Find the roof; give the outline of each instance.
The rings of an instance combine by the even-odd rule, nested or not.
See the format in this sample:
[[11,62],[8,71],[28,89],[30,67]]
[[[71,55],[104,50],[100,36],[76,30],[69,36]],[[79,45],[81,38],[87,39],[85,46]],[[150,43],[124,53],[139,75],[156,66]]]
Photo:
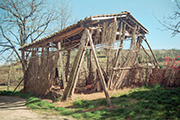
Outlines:
[[139,25],[141,29],[140,30],[141,33],[144,34],[148,34],[149,32],[145,27],[132,16],[130,12],[124,11],[126,12],[123,12],[115,14],[97,15],[84,18],[86,19],[81,20],[75,24],[72,25],[51,35],[41,39],[25,45],[18,49],[21,50],[26,50],[32,48],[38,47],[42,47],[45,44],[50,42],[57,43],[59,41],[64,41],[64,45],[62,46],[66,46],[70,44],[67,44],[70,42],[71,44],[79,42],[83,31],[86,27],[94,25],[96,25],[101,21],[111,19],[116,17],[117,18],[124,18],[125,21],[132,26]]

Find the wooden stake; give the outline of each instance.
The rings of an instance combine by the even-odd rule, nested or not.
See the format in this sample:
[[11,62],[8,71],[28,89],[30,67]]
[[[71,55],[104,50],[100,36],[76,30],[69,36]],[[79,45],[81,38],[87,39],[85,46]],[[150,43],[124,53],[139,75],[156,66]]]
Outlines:
[[[61,68],[60,66],[62,76],[63,84],[64,89],[66,86],[66,82],[65,73],[63,68],[64,68],[62,55],[62,51],[59,51],[59,58],[58,63],[60,63]],[[61,48],[61,42],[58,42],[58,50],[61,50],[62,46]]]
[[90,33],[88,29],[87,31],[88,33],[88,37],[90,42],[91,48],[92,46],[92,51],[95,61],[98,71],[101,83],[103,87],[103,91],[104,90],[107,102],[107,103],[109,107],[112,106],[110,98],[108,92],[105,81],[103,74],[101,70],[101,68],[98,61],[94,46],[92,38]]

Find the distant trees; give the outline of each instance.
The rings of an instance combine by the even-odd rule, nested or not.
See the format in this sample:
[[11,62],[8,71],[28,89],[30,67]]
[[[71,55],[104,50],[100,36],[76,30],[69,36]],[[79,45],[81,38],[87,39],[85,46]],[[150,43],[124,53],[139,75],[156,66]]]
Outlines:
[[167,15],[163,21],[158,20],[160,23],[161,24],[168,30],[172,31],[172,35],[174,36],[180,33],[180,0],[174,0],[175,4],[176,4],[176,8],[173,14],[174,15],[168,16]]
[[72,15],[71,8],[70,8],[68,3],[64,0],[57,0],[59,1],[53,0],[54,1],[48,0],[1,0],[0,3],[0,17],[1,15],[0,22],[0,55],[10,50],[11,51],[13,50],[17,57],[20,61],[22,63],[23,71],[27,70],[26,69],[27,61],[27,54],[23,52],[19,53],[18,48],[19,48],[24,45],[32,42],[43,37],[53,33],[67,26],[70,19]]

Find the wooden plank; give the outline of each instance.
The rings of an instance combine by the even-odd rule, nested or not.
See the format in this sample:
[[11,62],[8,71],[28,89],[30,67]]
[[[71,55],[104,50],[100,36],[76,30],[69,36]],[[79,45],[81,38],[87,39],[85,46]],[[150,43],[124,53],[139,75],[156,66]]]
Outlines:
[[58,47],[59,54],[59,58],[58,63],[60,63],[60,70],[62,75],[63,85],[64,89],[66,86],[66,80],[65,75],[63,62],[62,51],[60,51],[59,50],[61,50],[62,46],[61,47],[61,42],[58,42]]
[[101,68],[98,61],[94,46],[92,38],[90,33],[89,30],[87,30],[88,36],[90,42],[91,48],[92,46],[92,51],[95,61],[98,71],[101,83],[103,87],[104,92],[106,97],[107,103],[109,107],[112,106],[110,98],[108,92],[105,81]]
[[86,43],[87,35],[86,30],[84,30],[83,35],[82,35],[80,43],[81,43],[79,47],[78,46],[78,51],[75,59],[73,65],[70,75],[68,84],[64,92],[62,97],[62,101],[65,101],[69,95],[70,96],[71,96],[73,91],[72,90],[74,89],[75,83],[77,76],[78,70],[79,68],[80,70],[79,65],[81,61],[83,56],[82,56],[84,51],[85,43]]

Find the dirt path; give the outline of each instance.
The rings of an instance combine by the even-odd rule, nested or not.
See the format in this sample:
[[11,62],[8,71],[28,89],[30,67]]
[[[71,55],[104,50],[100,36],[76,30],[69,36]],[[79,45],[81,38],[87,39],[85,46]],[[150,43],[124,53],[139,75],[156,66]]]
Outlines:
[[27,99],[23,99],[18,97],[4,96],[0,96],[0,120],[75,120],[72,118],[63,116],[55,115],[40,114],[33,111],[29,109],[25,106],[26,100]]

